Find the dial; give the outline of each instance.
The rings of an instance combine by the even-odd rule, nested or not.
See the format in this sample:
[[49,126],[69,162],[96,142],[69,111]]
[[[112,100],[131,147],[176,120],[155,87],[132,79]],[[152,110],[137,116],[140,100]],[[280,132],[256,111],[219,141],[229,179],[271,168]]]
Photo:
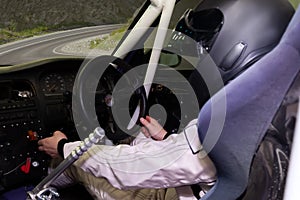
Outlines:
[[65,90],[65,82],[63,77],[59,74],[55,73],[50,73],[52,74],[48,74],[42,78],[42,89],[45,95],[53,95],[62,94]]
[[76,75],[75,71],[74,73],[68,73],[64,76],[65,84],[65,88],[66,90],[71,92],[73,91],[73,87],[76,76]]

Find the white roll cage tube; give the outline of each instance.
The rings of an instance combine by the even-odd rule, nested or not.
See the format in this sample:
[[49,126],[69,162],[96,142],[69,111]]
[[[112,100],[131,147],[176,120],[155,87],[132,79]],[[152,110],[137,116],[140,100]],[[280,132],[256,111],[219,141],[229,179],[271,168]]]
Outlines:
[[[163,48],[173,11],[177,0],[151,0],[151,3],[147,9],[128,35],[114,54],[114,56],[121,58],[128,53],[128,49],[133,49],[140,39],[146,32],[147,30],[156,19],[161,13],[161,16],[155,38],[150,58],[145,77],[144,82],[144,87],[146,92],[146,96],[148,97],[158,64],[162,48]],[[138,105],[126,129],[131,129],[134,125],[139,115],[140,109],[139,105]]]
[[[161,13],[161,16],[152,51],[149,63],[144,81],[144,85],[147,97],[148,97],[151,85],[153,81],[155,73],[157,68],[160,55],[164,42],[170,21],[174,8],[176,0],[150,0],[151,3],[140,19],[129,34],[125,39],[117,50],[114,54],[114,56],[121,58],[125,56],[129,49],[133,49],[134,47],[139,41],[148,29]],[[104,131],[101,127],[97,127],[93,133],[89,137],[85,139],[83,143],[73,150],[71,154],[50,174],[35,187],[32,191],[28,192],[27,200],[51,200],[56,199],[59,195],[54,188],[50,187],[50,185],[58,176],[64,172],[64,170],[77,160],[84,152],[100,139],[101,140],[104,135]],[[131,121],[128,126],[135,120],[132,119],[137,119],[139,111],[139,107],[137,107]]]

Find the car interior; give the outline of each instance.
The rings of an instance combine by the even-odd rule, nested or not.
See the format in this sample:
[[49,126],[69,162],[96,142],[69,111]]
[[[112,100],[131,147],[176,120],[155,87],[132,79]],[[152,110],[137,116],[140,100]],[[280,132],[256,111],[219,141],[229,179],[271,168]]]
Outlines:
[[[218,171],[218,179],[216,185],[202,198],[211,200],[230,199],[248,200],[253,199],[283,199],[284,191],[295,127],[299,91],[300,45],[299,30],[300,10],[296,12],[287,0],[199,0],[187,6],[184,1],[177,1],[170,23],[170,37],[161,53],[157,73],[162,75],[151,86],[149,95],[142,109],[143,115],[149,114],[151,106],[159,104],[166,110],[167,116],[164,127],[169,134],[176,134],[192,119],[199,117],[199,135]],[[37,140],[53,135],[54,130],[62,130],[71,141],[82,140],[78,133],[79,128],[91,133],[92,130],[74,120],[76,114],[72,108],[76,92],[75,81],[82,78],[85,91],[79,94],[79,101],[89,104],[84,98],[93,90],[91,84],[95,84],[94,98],[97,123],[106,131],[108,141],[115,145],[126,143],[132,138],[123,132],[112,115],[111,95],[118,81],[129,71],[149,63],[152,51],[148,46],[159,23],[159,17],[152,24],[150,29],[141,38],[135,48],[121,58],[116,57],[107,67],[99,81],[95,83],[93,78],[84,75],[92,58],[63,56],[14,65],[0,65],[0,199],[19,199],[47,176],[51,158],[38,150]],[[92,199],[82,185],[77,185],[59,191],[61,199]],[[214,116],[224,116],[224,125],[213,148],[206,141],[215,136],[209,125],[214,120]],[[190,100],[186,85],[191,86],[197,98],[196,109],[182,117],[181,107],[185,105],[195,105]],[[132,115],[144,92],[139,89],[130,100],[128,109]],[[147,0],[136,15],[128,30],[132,30],[151,2]],[[174,70],[184,77],[186,81],[180,82],[164,77],[169,69]],[[207,81],[202,73],[203,69],[213,73],[211,79],[213,87],[207,85]],[[211,110],[223,98],[225,99],[226,110]],[[189,56],[196,57],[199,61],[195,67],[188,60]],[[124,87],[134,91],[134,81],[130,80]],[[115,53],[129,35],[125,34],[116,48]],[[138,82],[144,79],[144,74],[136,73]],[[177,82],[175,90],[165,86]],[[180,34],[184,34],[193,40],[181,39]],[[222,84],[213,83],[220,75]],[[216,66],[218,75],[209,71]],[[88,116],[83,116],[88,118],[88,123],[96,119]],[[191,51],[181,51],[187,49]]]

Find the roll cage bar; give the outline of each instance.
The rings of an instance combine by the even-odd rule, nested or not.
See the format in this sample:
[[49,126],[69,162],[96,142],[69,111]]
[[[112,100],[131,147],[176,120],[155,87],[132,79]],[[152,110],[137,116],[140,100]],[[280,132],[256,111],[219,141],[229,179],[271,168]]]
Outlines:
[[[152,52],[144,81],[144,85],[147,97],[149,94],[150,88],[157,68],[160,55],[164,42],[175,5],[179,0],[152,0],[145,2],[138,16],[142,15],[132,28],[130,32],[120,43],[112,55],[119,58],[124,58],[129,50],[132,50],[147,31],[159,16],[161,15],[158,26],[158,29],[155,38]],[[85,139],[83,144],[74,149],[70,155],[53,171],[38,184],[32,191],[28,192],[27,200],[49,200],[56,199],[59,195],[55,188],[50,187],[50,184],[72,164],[77,160],[82,153],[92,146],[93,143],[97,143],[104,135],[103,128],[97,127],[93,133],[91,133],[89,137]],[[139,109],[137,108],[132,118],[138,117]]]

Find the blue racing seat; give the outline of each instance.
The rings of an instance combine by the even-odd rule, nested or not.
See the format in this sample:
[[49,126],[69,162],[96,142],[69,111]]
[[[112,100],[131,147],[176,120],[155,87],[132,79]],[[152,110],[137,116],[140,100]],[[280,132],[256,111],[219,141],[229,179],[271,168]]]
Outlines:
[[[294,80],[300,69],[300,9],[298,9],[294,15],[283,36],[280,42],[273,50],[238,77],[231,82],[209,100],[203,107],[199,115],[198,126],[199,137],[202,142],[204,147],[215,164],[218,172],[218,179],[216,185],[202,198],[206,200],[230,200],[239,199],[247,187],[252,160],[276,112],[280,106],[284,97]],[[215,117],[224,115],[224,123],[220,132],[211,124],[220,122],[214,119],[222,121],[219,117]],[[226,110],[218,109],[220,104],[225,104]]]

